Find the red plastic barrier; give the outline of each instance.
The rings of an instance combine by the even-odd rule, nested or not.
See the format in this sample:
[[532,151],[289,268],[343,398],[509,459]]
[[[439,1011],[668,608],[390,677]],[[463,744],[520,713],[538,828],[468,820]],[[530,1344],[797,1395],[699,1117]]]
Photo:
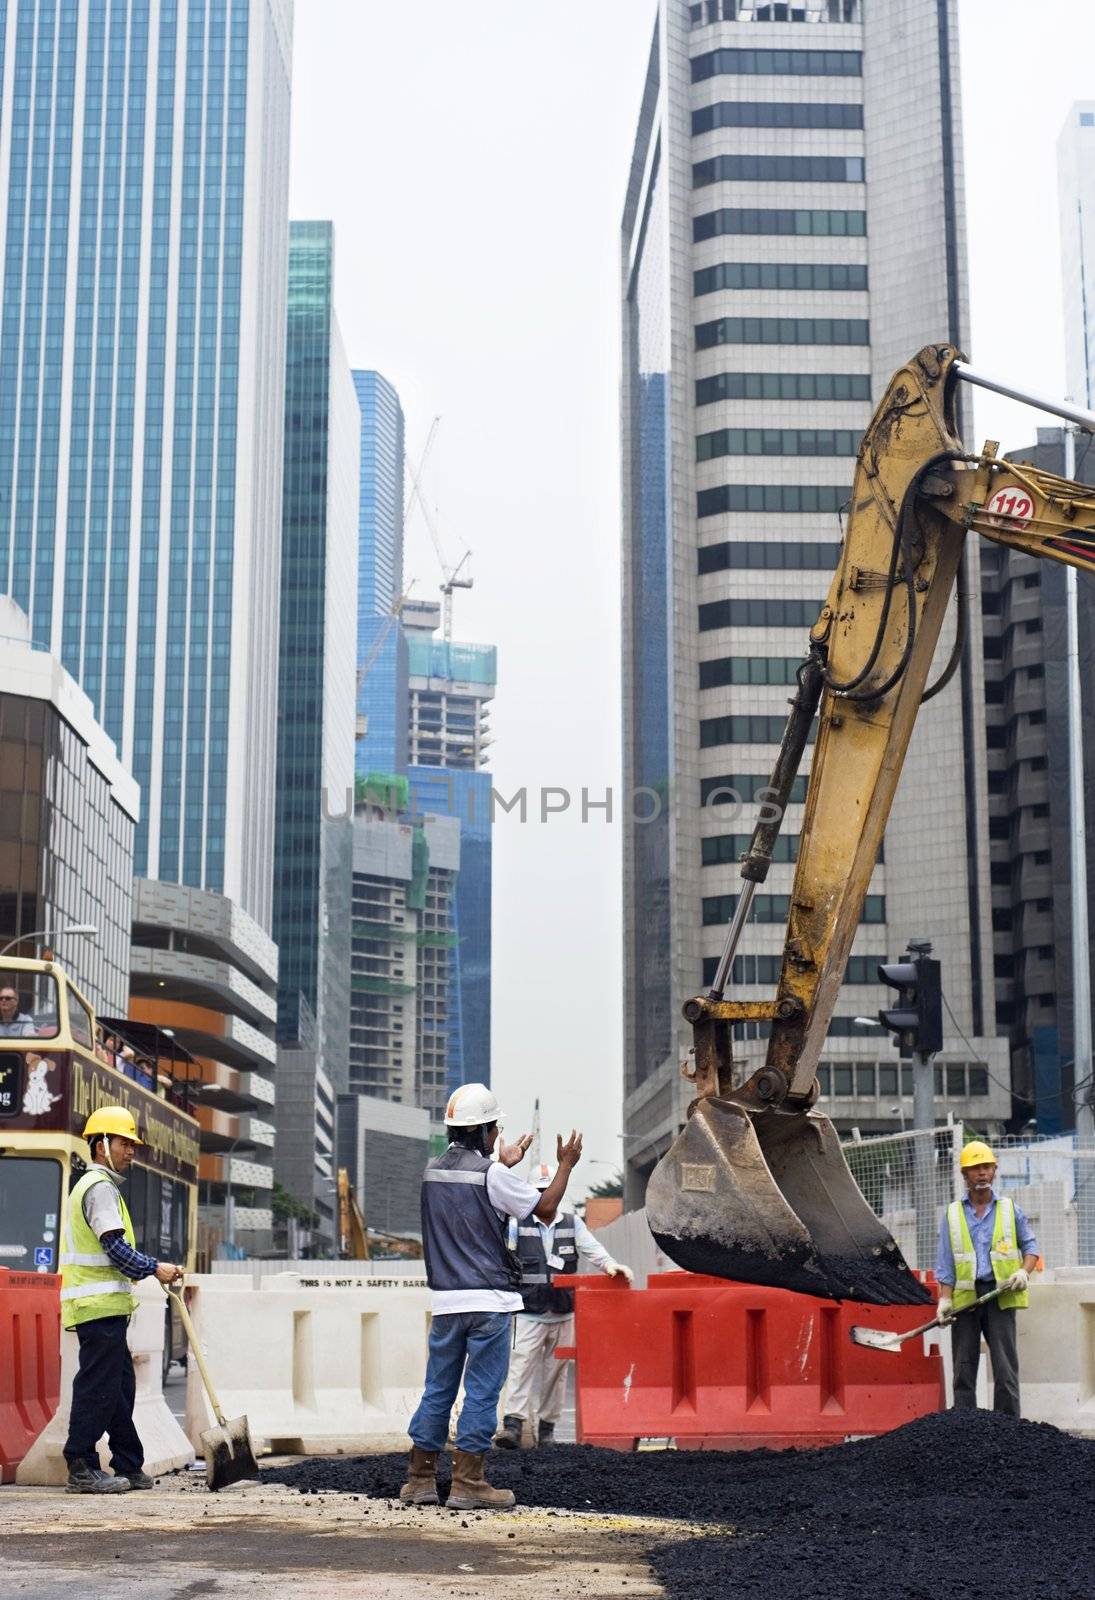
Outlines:
[[601,1276],[565,1279],[565,1286],[576,1290],[576,1346],[558,1355],[576,1355],[576,1428],[578,1441],[630,1450],[643,1437],[673,1438],[681,1448],[811,1447],[839,1442],[848,1436],[880,1434],[945,1406],[943,1364],[938,1348],[925,1355],[922,1339],[911,1340],[895,1355],[852,1344],[849,1329],[856,1324],[903,1332],[927,1320],[925,1306],[883,1307],[823,1301],[788,1291],[741,1284],[682,1272],[653,1275],[644,1291]]
[[16,1272],[0,1269],[0,1482],[12,1482],[20,1461],[58,1408],[60,1381],[60,1275]]

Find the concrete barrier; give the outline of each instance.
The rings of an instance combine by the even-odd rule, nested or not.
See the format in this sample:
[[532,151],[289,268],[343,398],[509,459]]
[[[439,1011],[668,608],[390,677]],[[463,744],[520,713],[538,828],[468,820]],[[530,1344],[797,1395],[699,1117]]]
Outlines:
[[[163,1291],[153,1279],[133,1285],[139,1304],[129,1326],[128,1340],[133,1359],[136,1382],[134,1421],[144,1449],[146,1471],[153,1476],[184,1467],[195,1459],[195,1453],[164,1398],[162,1387],[162,1364],[165,1324]],[[51,1486],[63,1484],[68,1474],[62,1448],[68,1433],[73,1378],[78,1366],[78,1341],[75,1331],[61,1331],[60,1399],[57,1411],[35,1440],[15,1473],[17,1484]],[[98,1445],[102,1466],[109,1466],[109,1449],[105,1437]]]
[[[371,1272],[320,1279],[287,1272],[264,1277],[257,1286],[223,1274],[189,1278],[191,1314],[226,1418],[247,1416],[256,1448],[285,1454],[315,1454],[405,1448],[407,1424],[420,1399],[425,1371],[429,1325],[428,1294],[424,1279],[417,1283]],[[186,1428],[194,1447],[213,1418],[194,1362],[188,1365]]]
[[1017,1313],[1022,1415],[1027,1419],[1047,1422],[1085,1437],[1095,1437],[1095,1275],[1088,1269],[1057,1272],[1052,1281],[1035,1280],[1027,1310]]

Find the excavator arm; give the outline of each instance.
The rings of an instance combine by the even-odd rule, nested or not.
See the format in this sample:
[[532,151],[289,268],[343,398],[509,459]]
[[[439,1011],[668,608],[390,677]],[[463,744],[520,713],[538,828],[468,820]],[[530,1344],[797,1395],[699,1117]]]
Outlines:
[[[811,638],[779,755],[741,872],[742,885],[714,984],[683,1008],[694,1034],[694,1099],[684,1130],[652,1174],[647,1195],[648,1222],[661,1246],[681,1267],[835,1298],[913,1304],[930,1298],[854,1182],[831,1121],[816,1110],[817,1068],[918,712],[958,666],[966,627],[962,553],[967,533],[1078,567],[1095,568],[1095,493],[1034,468],[997,460],[995,444],[970,457],[957,434],[954,404],[962,357],[950,346],[929,346],[894,375],[860,446],[842,556]],[[774,844],[815,714],[818,722],[777,994],[771,1002],[726,1000],[725,987],[754,893],[767,876]],[[766,1062],[735,1088],[732,1025],[757,1019],[771,1023]],[[936,684],[927,682],[955,587],[960,607],[954,649]]]

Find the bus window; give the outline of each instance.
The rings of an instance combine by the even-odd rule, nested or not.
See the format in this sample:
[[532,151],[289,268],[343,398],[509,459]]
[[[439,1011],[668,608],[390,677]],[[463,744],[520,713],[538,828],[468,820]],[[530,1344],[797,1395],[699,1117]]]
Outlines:
[[75,994],[69,991],[68,996],[68,1013],[69,1025],[73,1040],[89,1049],[93,1048],[93,1027],[91,1015]]
[[59,1251],[58,1233],[61,1198],[61,1165],[57,1160],[7,1155],[0,1161],[0,1265],[21,1271],[59,1272]]
[[58,1036],[58,997],[56,980],[51,974],[19,972],[11,975],[0,975],[0,1038],[27,1037],[52,1038]]

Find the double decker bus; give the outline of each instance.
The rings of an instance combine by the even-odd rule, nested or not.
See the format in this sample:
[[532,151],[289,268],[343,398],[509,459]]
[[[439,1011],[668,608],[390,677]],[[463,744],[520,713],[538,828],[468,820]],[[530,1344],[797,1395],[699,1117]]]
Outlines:
[[129,1061],[103,1044],[92,1008],[55,961],[5,958],[0,959],[0,1267],[41,1273],[59,1272],[69,1191],[86,1167],[89,1153],[81,1135],[88,1116],[103,1105],[121,1105],[132,1113],[142,1140],[122,1189],[140,1250],[193,1269],[196,1235],[199,1129],[172,1081],[149,1071],[142,1083],[129,1074]]

